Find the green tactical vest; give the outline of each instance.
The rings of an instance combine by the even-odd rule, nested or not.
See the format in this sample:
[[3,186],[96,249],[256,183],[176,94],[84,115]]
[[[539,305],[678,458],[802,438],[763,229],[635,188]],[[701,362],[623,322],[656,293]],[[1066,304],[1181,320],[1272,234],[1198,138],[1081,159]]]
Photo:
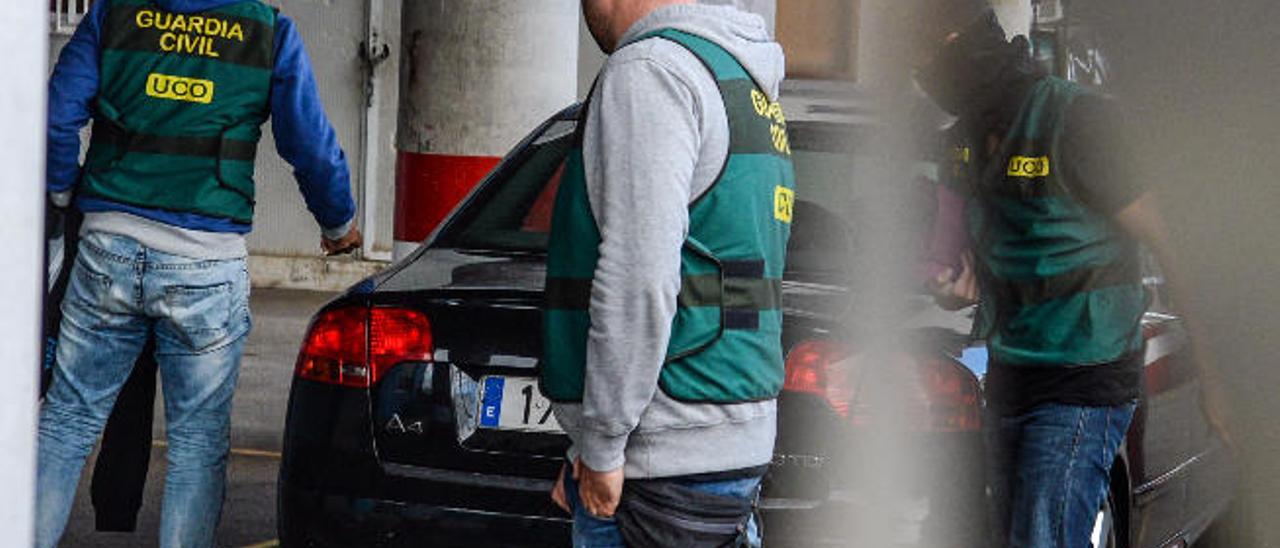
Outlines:
[[1069,81],[1048,77],[1033,85],[1006,139],[978,177],[975,206],[970,208],[970,227],[976,246],[983,297],[977,324],[979,335],[985,336],[994,363],[1018,366],[1078,366],[1108,364],[1142,349],[1140,322],[1148,301],[1140,279],[1138,247],[1110,218],[1088,207],[1076,197],[1079,191],[1067,182],[1060,149],[1066,113],[1073,100],[1086,91]]
[[256,0],[248,0],[205,12],[189,14],[170,13],[147,0],[111,0],[103,30],[99,95],[95,106],[93,134],[80,189],[80,195],[138,207],[196,214],[248,224],[252,221],[254,201],[254,158],[263,123],[268,119],[274,51],[275,10]]
[[[794,175],[784,117],[779,104],[770,100],[737,60],[725,50],[702,37],[666,29],[640,38],[666,39],[685,47],[707,66],[717,81],[727,112],[731,136],[726,166],[708,191],[690,204],[690,231],[682,250],[682,285],[659,385],[669,397],[688,402],[732,403],[772,399],[780,392],[785,377],[781,344],[781,284],[794,201]],[[588,199],[581,144],[586,108],[555,200],[549,244],[541,380],[544,393],[556,401],[581,401],[583,396],[585,357],[590,323],[588,308],[601,237]]]

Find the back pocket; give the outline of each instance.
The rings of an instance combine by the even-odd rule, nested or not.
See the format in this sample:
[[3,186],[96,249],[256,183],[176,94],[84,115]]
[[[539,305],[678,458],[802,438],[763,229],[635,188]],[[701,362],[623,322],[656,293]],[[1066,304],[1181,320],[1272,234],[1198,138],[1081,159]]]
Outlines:
[[232,296],[233,285],[229,282],[215,285],[194,287],[190,286],[170,286],[165,289],[165,302],[169,310],[169,320],[176,332],[186,343],[192,351],[201,352],[217,346],[226,341],[230,335],[229,328],[234,300]]
[[83,256],[76,258],[72,271],[72,279],[69,285],[68,292],[73,298],[77,298],[90,305],[101,306],[108,304],[112,283],[110,276],[96,271]]
[[114,288],[111,277],[94,269],[82,254],[76,258],[65,293],[60,296],[50,294],[49,299],[61,299],[60,310],[63,316],[86,328],[97,330],[109,328],[127,321],[126,315],[130,312],[128,302],[123,299],[123,288]]

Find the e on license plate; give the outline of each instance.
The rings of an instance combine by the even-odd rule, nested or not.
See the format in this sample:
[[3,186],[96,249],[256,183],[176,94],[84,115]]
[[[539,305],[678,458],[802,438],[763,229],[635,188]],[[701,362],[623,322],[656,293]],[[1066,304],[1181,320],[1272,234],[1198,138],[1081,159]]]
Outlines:
[[488,376],[482,379],[483,390],[480,405],[480,428],[502,430],[511,430],[533,432],[562,432],[551,410],[551,401],[540,392],[536,378]]

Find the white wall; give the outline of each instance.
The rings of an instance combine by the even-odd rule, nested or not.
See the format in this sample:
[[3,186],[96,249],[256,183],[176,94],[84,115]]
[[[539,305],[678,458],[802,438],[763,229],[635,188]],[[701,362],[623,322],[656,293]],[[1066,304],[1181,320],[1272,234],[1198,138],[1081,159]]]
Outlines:
[[[309,53],[326,111],[337,132],[339,141],[345,150],[352,174],[353,192],[359,202],[365,192],[360,186],[364,154],[361,139],[364,111],[363,66],[359,57],[359,45],[364,38],[366,21],[366,1],[362,0],[271,0],[272,4],[294,20]],[[319,227],[306,209],[289,166],[275,152],[269,124],[258,153],[256,178],[258,198],[254,232],[248,240],[253,254],[316,257],[319,253]],[[394,129],[396,63],[398,59],[398,25],[383,25],[395,32],[390,36],[393,57],[380,67],[383,85],[379,87],[383,136],[375,142],[381,147],[378,180],[372,182],[379,193],[379,224],[371,228],[363,226],[363,204],[357,205],[357,219],[367,234],[389,252],[391,241],[391,196],[393,185],[394,153],[390,134]],[[399,1],[384,1],[384,9],[398,8]]]
[[0,362],[9,366],[0,389],[0,494],[0,536],[6,546],[31,546],[33,530],[37,371],[40,362],[39,343],[43,238],[45,72],[49,21],[43,10],[32,9],[36,2],[0,2],[0,67],[0,120],[4,121],[0,135],[0,165],[6,166],[0,178],[6,191],[0,194],[0,234],[5,242],[5,264],[0,270],[0,302],[5,302],[5,314],[0,315]]
[[579,17],[579,37],[578,60],[579,79],[578,94],[579,99],[585,99],[590,90],[596,76],[607,58],[596,43],[586,25],[584,17]]

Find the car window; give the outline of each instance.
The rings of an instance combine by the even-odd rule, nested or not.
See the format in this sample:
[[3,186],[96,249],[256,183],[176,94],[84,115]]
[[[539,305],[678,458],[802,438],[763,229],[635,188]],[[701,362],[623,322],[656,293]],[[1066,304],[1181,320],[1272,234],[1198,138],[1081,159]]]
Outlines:
[[510,160],[511,167],[504,166],[499,178],[493,181],[464,209],[441,237],[439,246],[467,249],[538,252],[546,249],[554,197],[564,170],[564,162],[570,148],[575,125],[574,121],[557,121],[546,128],[523,153]]
[[[570,149],[576,123],[572,121],[557,121],[535,139],[526,151],[508,161],[497,178],[489,182],[449,226],[436,245],[464,249],[529,252],[544,252],[547,245],[555,196],[564,173],[564,161]],[[850,228],[847,209],[839,204],[846,203],[849,190],[857,185],[855,178],[856,155],[850,153],[851,141],[847,127],[806,127],[801,123],[797,129],[802,148],[797,148],[793,157],[797,175],[797,209],[789,248],[788,273],[797,276],[807,273],[827,275],[839,273],[843,277],[852,274],[856,232]]]
[[549,233],[556,194],[564,174],[565,164],[561,163],[539,194],[529,211],[525,216],[522,226],[522,231],[537,233]]

